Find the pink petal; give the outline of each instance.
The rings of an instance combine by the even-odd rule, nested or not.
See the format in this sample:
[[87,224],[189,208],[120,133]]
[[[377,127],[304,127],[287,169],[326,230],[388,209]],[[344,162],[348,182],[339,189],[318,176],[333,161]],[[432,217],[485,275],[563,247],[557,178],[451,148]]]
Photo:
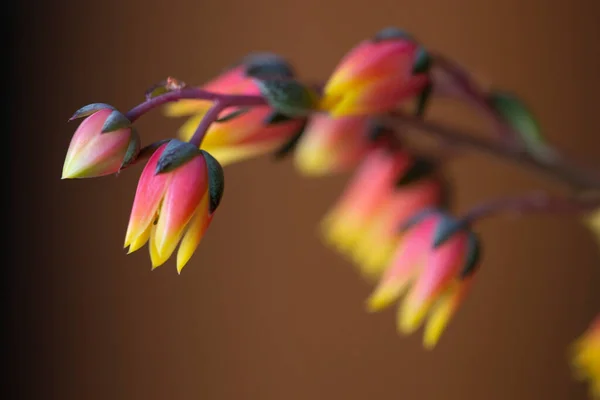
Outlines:
[[172,172],[167,174],[172,175],[165,194],[161,207],[155,234],[156,246],[161,257],[168,257],[173,252],[183,233],[186,226],[189,222],[208,189],[208,176],[206,164],[203,156],[197,156]]
[[139,180],[127,230],[125,242],[125,248],[145,231],[148,226],[153,223],[168,185],[172,177],[170,173],[155,175],[156,165],[167,144],[164,144],[152,155],[143,170]]

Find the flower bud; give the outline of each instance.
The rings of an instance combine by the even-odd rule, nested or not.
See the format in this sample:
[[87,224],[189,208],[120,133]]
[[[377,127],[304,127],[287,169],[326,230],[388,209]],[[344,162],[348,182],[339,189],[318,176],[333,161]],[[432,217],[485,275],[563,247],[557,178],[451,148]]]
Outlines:
[[125,162],[128,156],[137,152],[131,148],[140,145],[130,126],[103,133],[103,128],[108,118],[115,112],[108,106],[91,114],[80,124],[72,138],[63,166],[62,179],[70,179],[96,177],[117,173]]

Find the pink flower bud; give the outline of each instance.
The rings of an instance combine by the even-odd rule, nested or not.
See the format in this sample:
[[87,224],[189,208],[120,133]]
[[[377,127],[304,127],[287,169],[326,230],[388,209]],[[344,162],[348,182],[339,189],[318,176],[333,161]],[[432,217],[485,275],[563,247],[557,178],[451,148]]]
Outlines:
[[165,172],[157,172],[161,157],[170,144],[163,144],[150,158],[141,175],[135,196],[125,240],[125,247],[129,247],[129,253],[134,252],[149,242],[149,248],[152,265],[155,268],[165,263],[171,256],[179,243],[177,255],[177,271],[181,271],[195,251],[211,221],[215,210],[222,194],[222,177],[216,176],[219,168],[212,157],[201,151],[195,156],[186,158],[185,163]]
[[390,111],[406,100],[420,92],[426,85],[428,81],[426,74],[413,74],[413,67],[417,54],[418,45],[410,39],[393,38],[384,40],[365,40],[349,52],[341,61],[332,74],[325,87],[321,107],[334,116],[374,114]]
[[[202,144],[201,148],[212,154],[223,166],[275,151],[289,140],[299,131],[303,123],[302,119],[293,119],[275,124],[270,124],[266,122],[274,110],[268,106],[258,106],[251,109],[230,120],[223,122],[213,123],[208,130]],[[241,65],[228,70],[201,87],[212,92],[226,94],[260,95],[260,90],[253,77],[248,72],[248,65]],[[192,136],[204,115],[212,105],[211,101],[197,100],[183,100],[167,105],[166,111],[168,116],[189,116],[188,120],[179,128],[179,137],[183,140],[189,140]],[[236,108],[232,107],[223,111],[219,118],[231,114]]]
[[[110,132],[102,133],[102,129],[107,119],[114,110],[110,108],[104,108],[88,116],[79,126],[73,136],[63,166],[62,179],[87,178],[108,175],[118,172],[126,159],[132,140],[136,140],[131,128],[118,129]],[[138,145],[140,143],[132,143]]]
[[399,331],[405,334],[413,333],[427,319],[424,336],[424,345],[428,348],[434,347],[451,318],[457,311],[471,285],[473,271],[478,261],[479,243],[473,233],[465,229],[456,232],[438,247],[433,246],[439,231],[455,220],[443,212],[431,210],[427,212],[408,229],[399,244],[388,269],[384,273],[377,287],[367,303],[373,312],[389,305],[402,295],[407,292],[398,310],[397,326]]
[[312,115],[294,152],[295,165],[300,172],[306,175],[322,175],[347,171],[357,165],[369,151],[375,148],[380,141],[371,139],[369,135],[372,125],[367,117],[357,116],[334,118],[325,113]]

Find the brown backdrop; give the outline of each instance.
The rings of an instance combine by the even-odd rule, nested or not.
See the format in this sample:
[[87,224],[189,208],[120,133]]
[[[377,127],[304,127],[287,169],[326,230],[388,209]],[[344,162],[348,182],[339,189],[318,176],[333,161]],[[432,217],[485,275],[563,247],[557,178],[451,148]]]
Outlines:
[[[227,168],[227,190],[219,214],[191,264],[179,277],[172,263],[151,273],[146,250],[127,257],[121,247],[139,168],[118,177],[83,181],[59,181],[62,163],[74,126],[65,122],[75,109],[89,102],[104,101],[125,109],[140,101],[147,86],[171,74],[193,84],[202,82],[249,51],[271,50],[292,58],[306,78],[324,78],[346,50],[356,42],[389,24],[405,27],[432,48],[446,52],[497,85],[516,89],[534,106],[550,138],[570,152],[592,161],[598,153],[597,119],[599,7],[596,1],[503,0],[277,1],[273,0],[191,1],[107,0],[96,4],[57,0],[20,5],[15,36],[16,56],[7,62],[19,69],[10,79],[20,90],[11,107],[15,123],[12,170],[16,174],[12,192],[16,260],[3,266],[12,271],[10,286],[13,316],[7,329],[14,334],[12,368],[19,398],[72,399],[368,399],[377,397],[411,399],[584,399],[585,388],[573,381],[566,361],[566,348],[599,310],[600,255],[588,233],[575,222],[563,218],[499,219],[483,223],[480,230],[487,243],[483,268],[471,296],[434,352],[421,350],[420,337],[400,338],[394,333],[393,310],[369,316],[362,305],[370,289],[341,258],[318,241],[316,224],[344,185],[343,177],[307,180],[296,175],[289,161],[276,165],[266,158]],[[540,181],[511,167],[472,156],[453,166],[461,210],[489,196],[530,187]],[[158,113],[140,120],[139,129],[148,141],[173,134],[179,121],[161,119]],[[439,106],[437,117],[458,117],[465,125],[473,126],[464,110]]]

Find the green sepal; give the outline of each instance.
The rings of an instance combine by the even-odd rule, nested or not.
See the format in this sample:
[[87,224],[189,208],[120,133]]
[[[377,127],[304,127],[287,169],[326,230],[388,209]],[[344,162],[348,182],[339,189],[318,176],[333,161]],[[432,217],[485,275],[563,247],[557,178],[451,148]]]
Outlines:
[[305,129],[307,124],[306,119],[296,132],[274,152],[273,155],[276,160],[281,160],[288,156],[288,155],[294,151],[298,144],[305,131]]
[[168,143],[165,149],[158,160],[155,172],[156,175],[164,173],[170,172],[183,165],[195,157],[200,155],[200,150],[194,145],[188,142],[183,142],[176,139],[171,139]]
[[114,110],[114,107],[108,104],[102,103],[94,103],[85,106],[76,111],[73,115],[69,120],[70,121],[81,118],[86,117],[104,109],[110,109]]
[[101,133],[107,133],[112,132],[117,130],[131,127],[131,121],[123,114],[117,110],[113,110],[104,123],[102,128]]
[[131,132],[130,140],[122,163],[119,169],[119,171],[125,168],[130,165],[136,160],[140,153],[141,147],[141,140],[139,135],[136,129],[132,127]]
[[441,213],[442,218],[437,225],[433,238],[432,248],[437,248],[441,246],[454,235],[460,231],[462,231],[467,228],[467,222],[461,219],[458,219],[445,213]]
[[405,173],[400,176],[395,185],[398,188],[412,184],[423,179],[431,176],[437,172],[437,164],[433,161],[423,157],[416,157],[413,163]]
[[264,79],[276,77],[283,78],[292,78],[295,76],[295,72],[291,64],[281,56],[274,53],[265,52],[263,53],[251,53],[243,59],[242,63],[245,67],[245,72],[247,76]]
[[421,222],[427,217],[433,214],[436,214],[440,212],[437,208],[425,208],[407,219],[400,224],[399,229],[399,233],[403,233],[415,226]]
[[264,123],[266,125],[274,125],[288,122],[294,120],[295,118],[288,116],[284,115],[277,111],[273,111],[265,118]]
[[465,256],[465,261],[462,269],[460,272],[459,276],[461,279],[465,279],[474,273],[478,268],[480,263],[481,255],[481,243],[478,236],[473,232],[469,232],[467,240],[467,248]]
[[224,191],[224,172],[220,163],[209,153],[204,150],[200,150],[200,151],[204,157],[207,167],[209,182],[209,194],[210,198],[209,205],[209,213],[214,213],[221,201]]
[[556,157],[556,153],[547,143],[541,132],[541,129],[535,117],[522,100],[515,95],[511,93],[500,91],[492,91],[488,96],[488,103],[511,128],[519,134],[519,138],[528,151],[533,155],[548,160]]
[[414,36],[408,32],[402,29],[392,26],[382,29],[373,36],[372,41],[375,42],[379,42],[389,40],[403,40],[401,39],[415,41]]
[[245,108],[240,108],[225,115],[216,119],[214,122],[217,123],[222,123],[230,121],[240,116],[245,114],[250,111],[251,111],[251,107],[243,107]]
[[263,80],[257,79],[256,81],[262,95],[271,107],[278,112],[289,117],[301,117],[306,116],[312,112],[317,108],[318,100],[318,96],[315,91],[296,80],[292,79],[271,79]]

